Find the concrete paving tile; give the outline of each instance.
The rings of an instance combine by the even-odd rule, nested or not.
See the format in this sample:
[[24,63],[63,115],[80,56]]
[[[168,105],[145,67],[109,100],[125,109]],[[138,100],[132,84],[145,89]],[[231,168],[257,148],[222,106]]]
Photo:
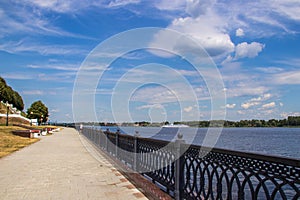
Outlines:
[[65,128],[64,130],[51,136],[43,137],[41,141],[1,159],[0,160],[0,199],[5,199],[9,200],[14,199],[56,199],[113,199],[120,199],[124,200],[139,199],[143,199],[143,195],[110,163],[90,145],[86,140],[73,129]]

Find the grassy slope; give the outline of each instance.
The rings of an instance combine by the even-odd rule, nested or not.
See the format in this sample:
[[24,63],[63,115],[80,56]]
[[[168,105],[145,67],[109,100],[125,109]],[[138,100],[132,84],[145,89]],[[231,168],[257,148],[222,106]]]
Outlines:
[[12,132],[14,130],[25,130],[24,128],[13,126],[7,126],[9,127],[4,126],[0,126],[0,158],[1,158],[11,153],[20,149],[33,143],[38,141],[40,139],[34,139],[26,138],[18,136],[13,135]]

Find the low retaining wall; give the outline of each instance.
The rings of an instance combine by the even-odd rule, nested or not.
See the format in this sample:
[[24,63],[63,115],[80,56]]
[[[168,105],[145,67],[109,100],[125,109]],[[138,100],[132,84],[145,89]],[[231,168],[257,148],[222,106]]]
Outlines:
[[[20,115],[14,114],[10,114],[8,119],[8,123],[10,124],[14,124],[16,123],[21,124],[30,125],[30,120]],[[6,124],[6,114],[0,114],[0,124]]]

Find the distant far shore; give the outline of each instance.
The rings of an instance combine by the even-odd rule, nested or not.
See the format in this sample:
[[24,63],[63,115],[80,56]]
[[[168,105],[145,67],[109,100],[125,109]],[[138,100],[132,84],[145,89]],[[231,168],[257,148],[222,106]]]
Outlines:
[[[184,125],[190,127],[198,128],[217,127],[223,127],[227,128],[242,127],[277,127],[296,128],[300,128],[300,116],[290,116],[285,119],[279,119],[261,120],[257,119],[247,120],[234,121],[224,120],[199,121],[176,121],[172,123],[167,121],[163,122],[149,122],[145,121],[135,122],[125,122],[121,123],[107,122],[80,122],[76,123],[76,126],[81,124],[87,126],[105,126],[109,127],[113,126],[142,127],[162,127],[168,125]],[[57,123],[56,125],[68,126],[75,127],[75,125],[75,123]]]

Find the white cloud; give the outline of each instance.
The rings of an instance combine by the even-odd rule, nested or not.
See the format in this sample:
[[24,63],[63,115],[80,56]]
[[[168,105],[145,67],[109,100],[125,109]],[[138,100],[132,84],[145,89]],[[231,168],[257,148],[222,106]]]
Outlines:
[[[216,8],[220,14],[230,22],[230,27],[235,29],[242,27],[247,29],[247,34],[251,35],[260,36],[271,36],[277,34],[282,34],[286,32],[293,33],[294,31],[289,30],[288,23],[283,23],[283,20],[299,20],[299,12],[296,11],[300,9],[299,3],[300,2],[296,3],[297,0],[278,1],[274,0],[260,0],[256,1],[245,1],[241,2],[231,1],[227,1],[223,3],[219,2],[216,4]],[[284,2],[290,2],[289,6],[283,6]]]
[[186,12],[191,16],[194,18],[196,18],[202,15],[204,15],[209,11],[210,11],[213,6],[215,2],[214,0],[209,1],[197,0],[187,0],[186,8]]
[[140,0],[113,0],[115,1],[111,1],[108,6],[109,7],[121,7],[131,4],[136,4],[140,3]]
[[194,109],[193,108],[192,106],[187,106],[189,107],[185,107],[184,110],[186,112],[190,112]]
[[155,1],[154,5],[157,9],[161,10],[170,11],[176,11],[183,10],[186,6],[186,1],[182,0],[174,0],[171,2],[168,0],[158,0],[160,1]]
[[[208,52],[210,56],[218,56],[224,54],[231,53],[234,49],[234,45],[231,40],[229,35],[226,33],[225,29],[226,23],[221,19],[217,16],[212,14],[212,15],[204,17],[200,17],[195,19],[190,17],[180,18],[175,19],[167,28],[175,30],[192,38],[196,41]],[[191,44],[185,42],[187,41],[181,41],[180,38],[171,38],[162,31],[155,36],[153,43],[162,48],[163,49],[171,49],[175,52],[179,53],[183,51],[192,51],[196,47]]]
[[246,102],[241,104],[241,107],[245,109],[249,109],[251,107],[259,105],[263,102],[271,98],[273,96],[269,93],[265,93],[267,94],[264,94],[256,98],[253,98]]
[[245,102],[247,103],[243,103],[241,106],[242,108],[247,109],[249,108],[260,104],[259,102]]
[[44,91],[40,90],[26,90],[21,92],[23,93],[21,94],[26,95],[44,95]]
[[270,0],[270,6],[281,15],[282,15],[294,20],[300,20],[300,11],[299,13],[300,7],[300,2],[297,0],[286,0],[282,1]]
[[50,113],[59,113],[60,111],[60,109],[52,109],[51,108]]
[[166,103],[175,102],[179,101],[174,92],[174,91],[167,90],[166,88],[158,86],[159,87],[153,87],[141,89],[136,91],[133,95],[131,100],[136,101],[144,102],[153,104],[157,104]]
[[5,73],[1,74],[2,77],[6,79],[22,80],[26,80],[35,79],[36,77],[37,76],[31,73],[21,72],[14,72],[12,73]]
[[79,68],[79,65],[77,64],[42,64],[40,65],[28,65],[29,68],[38,69],[52,69],[66,71],[75,71],[77,72]]
[[279,115],[282,117],[287,118],[289,116],[300,116],[300,112],[284,112]]
[[138,110],[144,109],[155,108],[160,109],[165,108],[160,104],[147,104],[149,105],[145,105],[137,107]]
[[242,68],[241,65],[243,63],[237,62],[230,62],[228,63],[223,63],[222,68],[220,69],[222,76],[226,89],[226,96],[229,98],[233,97],[250,96],[262,96],[260,95],[265,94],[269,93],[270,87],[266,84],[265,83],[265,79],[260,80],[256,73],[254,74]]
[[[70,37],[84,39],[95,39],[93,38],[78,34],[67,31],[62,27],[56,26],[52,20],[46,17],[45,13],[35,8],[34,4],[29,1],[16,1],[14,6],[8,5],[9,9],[5,9],[0,8],[0,18],[3,23],[0,23],[0,38],[4,36],[11,35],[24,35],[28,34],[35,35],[45,35],[63,37]],[[50,8],[52,4],[51,2],[55,2],[56,1],[48,0],[44,1],[32,0],[39,5],[47,7],[47,4]],[[72,1],[70,1],[73,6],[80,7],[80,6]],[[54,3],[52,8],[59,8]],[[27,5],[33,5],[33,8]],[[64,0],[60,2],[65,2]]]
[[285,69],[277,67],[276,67],[259,67],[255,68],[255,69],[262,72],[267,73],[273,74],[274,72],[274,74],[280,72],[281,72]]
[[17,3],[22,3],[26,5],[30,5],[34,7],[37,7],[41,9],[49,10],[61,13],[73,12],[80,9],[84,8],[92,3],[92,1],[64,0],[22,0],[24,1],[20,1]]
[[254,42],[253,42],[249,44],[245,42],[241,43],[236,46],[236,50],[235,59],[244,58],[246,57],[251,58],[258,56],[258,55],[262,50],[265,46],[265,45],[260,43]]
[[210,100],[211,98],[207,90],[198,88],[189,88],[194,90],[196,96],[193,96],[192,91],[185,87],[184,84],[179,83],[169,84],[170,89],[160,86],[147,87],[139,89],[140,90],[135,91],[131,98],[132,101],[144,102],[150,104],[160,104],[176,102],[182,103],[183,102],[187,102],[201,100]]
[[20,41],[14,42],[10,41],[2,44],[0,44],[0,50],[5,51],[9,53],[13,53],[32,52],[36,52],[42,55],[73,55],[77,54],[82,55],[86,55],[90,52],[89,51],[83,50],[82,47],[71,45],[46,45],[40,44],[24,41]]
[[66,83],[67,82],[72,82],[72,84],[74,80],[72,79],[75,77],[76,73],[76,71],[72,71],[66,72],[56,73],[48,74],[42,73],[36,74],[31,72],[27,70],[25,70],[21,72],[5,73],[1,74],[2,77],[6,79],[19,80],[26,80],[45,81],[54,81]]
[[240,28],[239,27],[236,31],[236,35],[237,37],[241,37],[244,36],[244,30]]
[[244,112],[246,111],[239,110],[236,112],[241,115],[247,114]]
[[228,87],[226,93],[228,98],[229,97],[238,97],[248,95],[259,95],[263,93],[268,91],[270,89],[264,86],[259,86],[257,83],[251,82],[250,81],[248,85],[242,83],[234,85],[233,84],[229,86]]
[[272,102],[262,105],[262,108],[266,109],[275,107],[276,105],[276,103],[275,102]]
[[300,83],[300,70],[294,70],[296,71],[292,71],[281,73],[275,74],[271,77],[270,77],[269,81],[272,83],[280,85],[299,85]]
[[231,108],[229,109],[235,108],[236,104],[226,104],[226,108]]
[[280,64],[281,65],[285,65],[293,67],[300,67],[300,58],[286,58],[288,59],[284,59],[275,61],[275,62]]
[[269,93],[265,93],[267,94],[264,94],[259,97],[250,99],[250,102],[258,101],[258,102],[267,100],[271,98],[273,96]]

